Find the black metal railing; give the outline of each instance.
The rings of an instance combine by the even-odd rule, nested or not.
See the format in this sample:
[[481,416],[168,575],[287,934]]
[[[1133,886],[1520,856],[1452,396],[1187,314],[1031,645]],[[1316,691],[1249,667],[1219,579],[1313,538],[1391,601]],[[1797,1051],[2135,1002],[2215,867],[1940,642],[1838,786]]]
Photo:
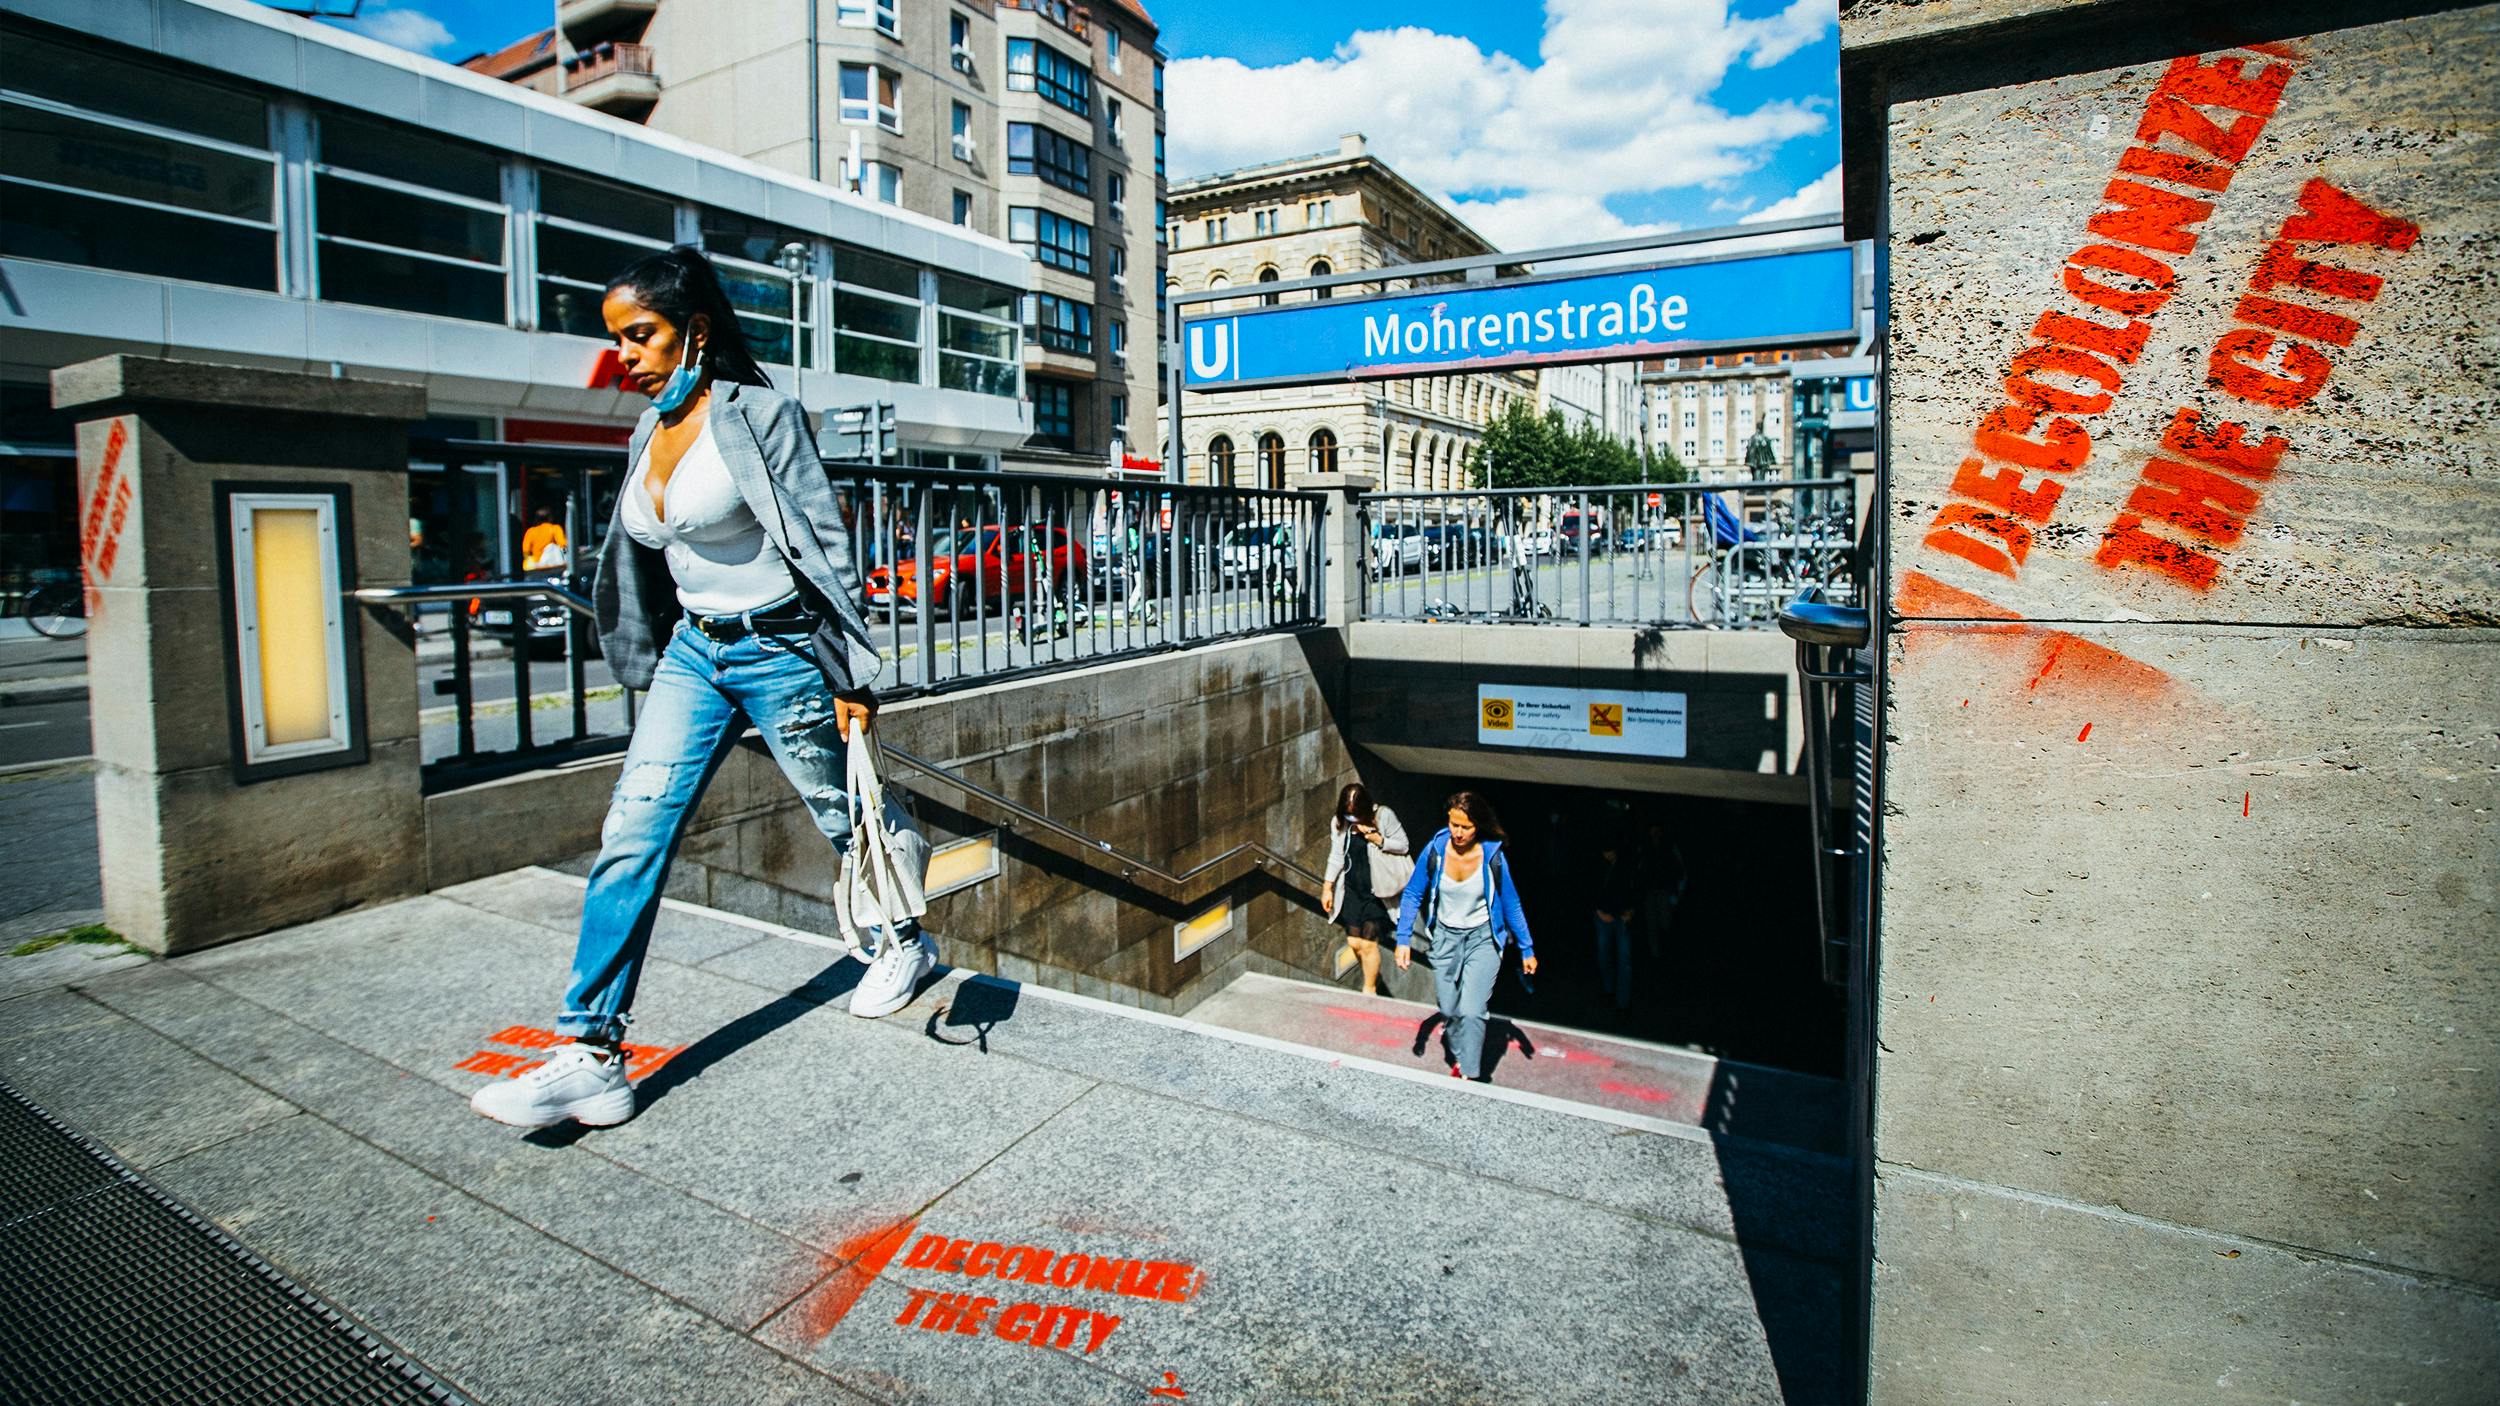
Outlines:
[[1362,618],[1374,620],[1469,620],[1493,623],[1769,628],[1781,607],[1810,588],[1833,600],[1855,600],[1858,592],[1854,479],[1840,478],[1365,495],[1359,509],[1365,551]]
[[[1073,476],[906,468],[848,461],[826,461],[847,525],[864,608],[886,666],[876,691],[887,699],[956,689],[1123,657],[1313,626],[1322,621],[1324,498],[1320,494],[1128,482]],[[600,661],[588,597],[626,467],[622,449],[428,438],[412,441],[414,585],[356,592],[366,606],[407,611],[417,626],[423,695],[450,701],[422,712],[428,788],[437,789],[622,748],[636,705]],[[561,535],[522,528],[516,506],[534,518],[545,507]],[[545,555],[522,560],[533,541]]]

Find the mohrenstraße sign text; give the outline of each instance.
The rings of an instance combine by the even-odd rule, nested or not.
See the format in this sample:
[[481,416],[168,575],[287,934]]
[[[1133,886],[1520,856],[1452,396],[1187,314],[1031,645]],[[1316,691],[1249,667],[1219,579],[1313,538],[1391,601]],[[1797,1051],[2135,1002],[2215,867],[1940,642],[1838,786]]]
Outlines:
[[1676,265],[1483,284],[1444,284],[1375,297],[1313,301],[1186,320],[1182,329],[1186,387],[1212,389],[1441,374],[1527,365],[1638,358],[1737,348],[1853,340],[1855,335],[1853,250],[1845,244]]

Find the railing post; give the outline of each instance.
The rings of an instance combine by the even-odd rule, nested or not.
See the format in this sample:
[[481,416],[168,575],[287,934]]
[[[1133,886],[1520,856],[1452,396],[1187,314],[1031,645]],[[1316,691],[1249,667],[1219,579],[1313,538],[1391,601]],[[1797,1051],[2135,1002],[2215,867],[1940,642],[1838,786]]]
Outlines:
[[405,586],[409,577],[407,429],[425,413],[421,386],[117,355],[55,371],[53,404],[77,418],[84,558],[93,622],[88,640],[100,866],[106,921],[134,944],[162,954],[200,948],[424,889],[426,850],[413,624],[396,610],[369,614],[346,594],[360,587]]
[[1331,628],[1344,629],[1361,617],[1366,544],[1362,538],[1359,509],[1361,496],[1373,490],[1377,483],[1368,476],[1344,473],[1306,475],[1300,485],[1323,494],[1323,515],[1319,534],[1321,587],[1323,594],[1324,623]]

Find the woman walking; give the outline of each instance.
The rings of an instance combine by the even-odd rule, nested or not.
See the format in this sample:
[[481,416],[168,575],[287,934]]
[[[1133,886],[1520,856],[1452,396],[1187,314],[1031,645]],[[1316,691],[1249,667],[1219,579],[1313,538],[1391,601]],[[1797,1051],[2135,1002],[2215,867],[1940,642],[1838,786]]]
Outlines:
[[1523,973],[1533,976],[1538,968],[1532,941],[1502,847],[1505,836],[1489,802],[1473,791],[1459,791],[1446,801],[1447,826],[1428,842],[1401,897],[1395,937],[1397,967],[1409,968],[1413,932],[1421,925],[1431,936],[1439,1011],[1446,1020],[1453,1075],[1481,1081],[1486,1012],[1505,946],[1517,942]]
[[1331,920],[1345,932],[1347,944],[1361,967],[1363,994],[1377,994],[1380,940],[1388,931],[1393,918],[1383,902],[1400,896],[1412,871],[1408,837],[1392,809],[1375,803],[1362,783],[1350,783],[1342,789],[1329,826],[1329,851],[1321,892],[1322,905]]
[[[607,287],[602,310],[628,381],[653,399],[636,428],[593,593],[604,656],[619,683],[647,692],[603,826],[601,851],[590,873],[573,969],[556,1031],[573,1039],[531,1072],[478,1090],[472,1108],[503,1123],[535,1129],[571,1118],[598,1127],[628,1120],[636,1107],[620,1049],[670,863],[703,790],[751,720],[839,858],[850,842],[845,747],[874,716],[873,681],[882,665],[864,617],[848,533],[800,403],[770,388],[708,259],[688,245],[637,261]],[[852,997],[854,1014],[880,1015],[904,1005],[936,960],[928,940],[908,929],[889,938]]]

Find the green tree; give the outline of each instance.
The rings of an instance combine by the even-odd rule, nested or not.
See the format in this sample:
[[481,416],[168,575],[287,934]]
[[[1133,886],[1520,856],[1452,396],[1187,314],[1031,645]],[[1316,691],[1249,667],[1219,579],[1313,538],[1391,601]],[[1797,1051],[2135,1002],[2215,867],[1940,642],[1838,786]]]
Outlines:
[[1685,482],[1690,471],[1669,451],[1646,451],[1606,435],[1591,422],[1569,430],[1557,409],[1540,414],[1524,401],[1514,401],[1485,428],[1479,441],[1468,448],[1462,461],[1470,485],[1497,489],[1570,487]]

